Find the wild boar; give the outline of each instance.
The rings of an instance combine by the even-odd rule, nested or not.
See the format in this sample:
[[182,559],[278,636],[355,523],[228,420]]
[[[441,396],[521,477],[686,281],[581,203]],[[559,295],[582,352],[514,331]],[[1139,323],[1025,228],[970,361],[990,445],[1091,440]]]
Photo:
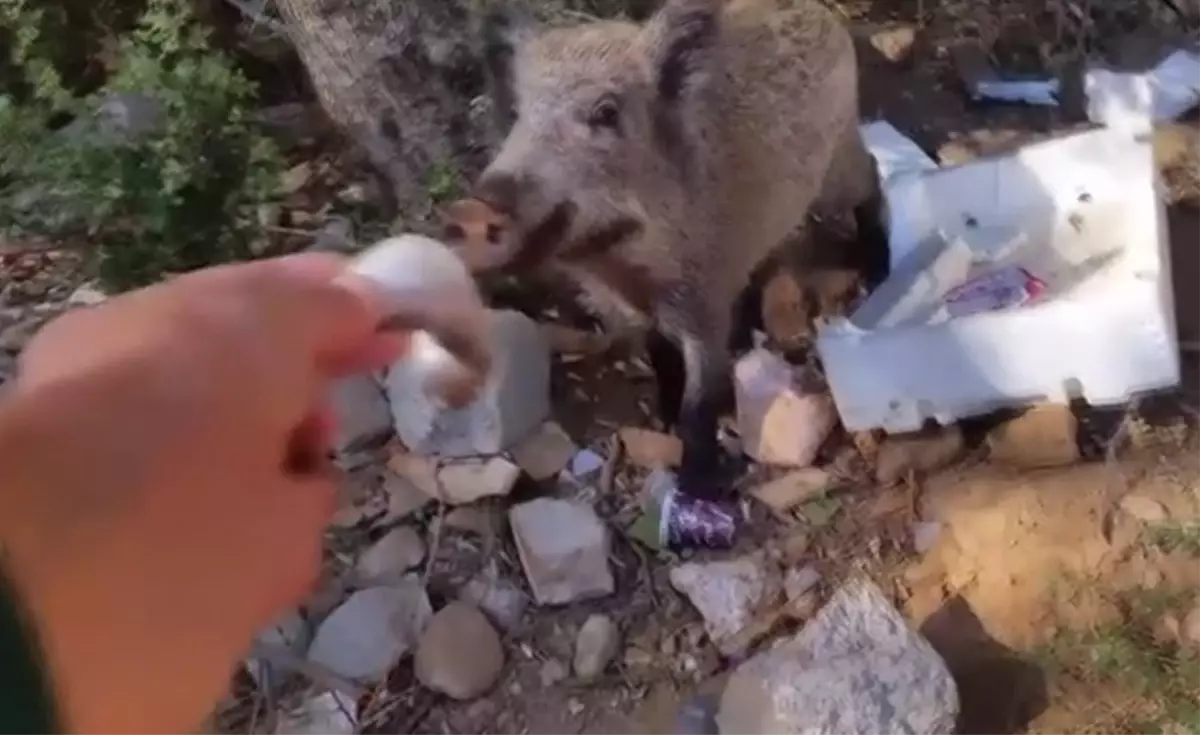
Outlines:
[[497,155],[477,180],[469,198],[448,207],[445,234],[475,270],[547,265],[576,279],[608,328],[651,328],[647,346],[660,382],[660,410],[685,444],[679,480],[682,491],[708,499],[722,494],[727,484],[717,434],[718,413],[729,394],[731,371],[730,335],[736,307],[753,271],[804,221],[812,204],[854,207],[860,239],[883,240],[875,166],[858,133],[857,63],[849,32],[831,12],[813,0],[757,0],[668,0],[644,25],[610,20],[539,31],[510,12],[493,12],[486,25],[486,57],[499,122],[511,128]]

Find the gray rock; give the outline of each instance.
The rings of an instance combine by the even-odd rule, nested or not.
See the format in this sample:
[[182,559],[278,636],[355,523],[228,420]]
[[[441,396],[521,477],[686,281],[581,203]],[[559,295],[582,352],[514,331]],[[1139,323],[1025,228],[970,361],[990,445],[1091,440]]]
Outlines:
[[722,696],[717,720],[722,733],[770,732],[775,733],[952,733],[955,727],[959,706],[956,684],[943,661],[924,638],[914,631],[878,588],[862,580],[845,585],[798,635],[748,660],[733,673]]
[[357,578],[361,584],[368,586],[393,584],[404,578],[406,572],[421,563],[425,556],[426,550],[425,544],[420,535],[410,526],[400,526],[390,531],[364,552],[357,562],[356,569]]
[[493,457],[486,460],[471,460],[449,464],[441,468],[437,474],[441,499],[452,505],[469,504],[489,496],[503,496],[509,494],[520,478],[521,470],[518,466],[501,457]]
[[378,383],[368,375],[354,375],[332,382],[329,398],[336,424],[335,448],[340,452],[350,451],[388,435],[391,430],[391,413],[384,393]]
[[105,301],[108,297],[95,282],[89,282],[81,285],[73,291],[67,299],[67,305],[74,307],[83,307],[96,305]]
[[[281,646],[299,656],[303,657],[312,639],[312,631],[307,623],[297,610],[292,610],[282,616],[255,637],[255,642],[271,646]],[[263,658],[251,658],[246,662],[248,671],[259,687],[265,690],[273,690],[281,684],[287,672],[280,670],[276,664]]]
[[459,700],[471,699],[484,693],[495,684],[504,666],[504,654],[498,634],[482,613],[472,606],[460,601],[454,601],[438,612],[423,633],[415,656],[414,669],[417,679],[428,688]]
[[531,435],[516,445],[512,451],[513,458],[517,465],[536,481],[544,481],[556,476],[571,462],[577,451],[574,442],[557,422],[549,421],[544,423]]
[[525,573],[538,604],[564,604],[578,600],[612,594],[615,584],[608,564],[609,542],[608,530],[589,505],[551,498],[541,498],[513,507],[508,516]]
[[483,570],[469,581],[460,592],[459,598],[470,603],[484,611],[495,624],[504,630],[509,631],[517,627],[520,623],[529,603],[529,598],[523,591],[510,581],[502,577],[497,570],[494,562],[490,562]]
[[613,620],[606,615],[594,614],[589,616],[580,629],[576,639],[573,666],[576,676],[585,681],[593,679],[601,674],[615,655],[620,642],[619,632]]
[[670,582],[675,589],[688,597],[704,619],[706,630],[716,646],[728,656],[738,652],[729,647],[738,639],[738,634],[754,620],[756,615],[778,598],[782,588],[782,582],[779,570],[762,551],[732,560],[701,563],[686,563],[672,568],[669,573]]
[[394,364],[388,372],[386,383],[396,432],[411,451],[448,457],[463,457],[496,454],[507,450],[533,433],[549,415],[549,378],[550,350],[548,342],[535,323],[522,314],[512,311],[493,311],[489,315],[493,355],[492,372],[477,399],[465,407],[455,410],[444,407],[428,394],[423,385],[426,373],[417,360],[403,359]]
[[434,501],[433,498],[408,479],[385,469],[382,480],[382,489],[386,498],[386,511],[382,522],[387,523],[407,518]]
[[331,217],[316,234],[310,249],[315,251],[348,253],[353,251],[356,246],[352,223],[344,217]]
[[684,702],[676,716],[674,735],[719,735],[719,731],[716,721],[716,716],[719,706],[719,700],[711,695],[697,695]]
[[89,143],[100,145],[112,145],[136,139],[155,130],[160,125],[162,108],[158,101],[143,94],[130,92],[119,92],[107,95],[101,101],[93,117],[81,117],[64,127],[60,133],[66,137],[78,139],[87,138]]
[[541,683],[544,688],[549,688],[563,681],[568,676],[568,672],[564,664],[561,661],[551,658],[545,661],[539,672],[539,676]]
[[416,575],[410,575],[400,585],[365,589],[353,594],[322,623],[308,653],[309,660],[323,665],[335,673],[352,680],[370,682],[381,680],[398,661],[413,648],[433,611],[424,589]]
[[357,731],[357,704],[353,698],[338,692],[328,691],[304,700],[299,707],[280,713],[275,730],[276,735],[350,735]]

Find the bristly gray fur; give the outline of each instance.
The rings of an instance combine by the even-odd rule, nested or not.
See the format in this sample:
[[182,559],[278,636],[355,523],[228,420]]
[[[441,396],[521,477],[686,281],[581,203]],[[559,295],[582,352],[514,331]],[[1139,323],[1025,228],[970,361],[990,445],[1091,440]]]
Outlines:
[[[685,444],[683,489],[697,492],[715,473],[717,400],[729,381],[731,309],[754,269],[797,228],[817,201],[860,207],[877,197],[874,165],[859,136],[856,61],[850,34],[832,13],[814,0],[796,0],[782,11],[777,0],[670,0],[642,26],[613,20],[538,32],[496,15],[485,45],[500,123],[511,128],[498,154],[477,183],[475,194],[484,200],[503,190],[517,225],[505,246],[520,252],[524,234],[569,202],[572,215],[557,244],[538,257],[579,281],[610,327],[629,322],[658,328],[682,350],[687,373],[678,427]],[[598,232],[624,233],[622,237],[599,237]]]

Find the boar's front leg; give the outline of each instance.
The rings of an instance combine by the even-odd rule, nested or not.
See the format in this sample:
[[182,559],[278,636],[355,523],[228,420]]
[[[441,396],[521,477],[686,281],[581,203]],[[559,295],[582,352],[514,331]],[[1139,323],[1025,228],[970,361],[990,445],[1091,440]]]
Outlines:
[[[729,336],[729,314],[707,302],[699,295],[693,295],[666,309],[660,320],[660,327],[681,351],[684,377],[675,430],[683,445],[683,454],[679,474],[679,487],[682,492],[705,499],[717,500],[728,494],[733,477],[731,462],[727,459],[718,439],[718,422],[722,410],[732,398],[731,358],[727,343]],[[662,343],[650,353],[660,384],[660,396],[669,389],[662,381],[671,379],[671,361]],[[666,412],[674,408],[664,406]]]

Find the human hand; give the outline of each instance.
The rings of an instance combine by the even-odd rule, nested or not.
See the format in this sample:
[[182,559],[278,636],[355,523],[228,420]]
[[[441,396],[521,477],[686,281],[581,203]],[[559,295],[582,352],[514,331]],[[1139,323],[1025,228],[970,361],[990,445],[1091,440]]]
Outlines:
[[404,348],[401,337],[376,333],[383,308],[352,281],[335,281],[346,264],[341,258],[312,254],[198,271],[63,317],[45,327],[22,354],[19,376],[0,411],[0,534],[7,556],[4,562],[37,626],[64,721],[71,730],[180,732],[196,727],[222,694],[232,669],[258,630],[305,595],[319,572],[322,530],[332,509],[334,484],[311,458],[322,455],[331,429],[322,401],[330,378],[383,365]]

